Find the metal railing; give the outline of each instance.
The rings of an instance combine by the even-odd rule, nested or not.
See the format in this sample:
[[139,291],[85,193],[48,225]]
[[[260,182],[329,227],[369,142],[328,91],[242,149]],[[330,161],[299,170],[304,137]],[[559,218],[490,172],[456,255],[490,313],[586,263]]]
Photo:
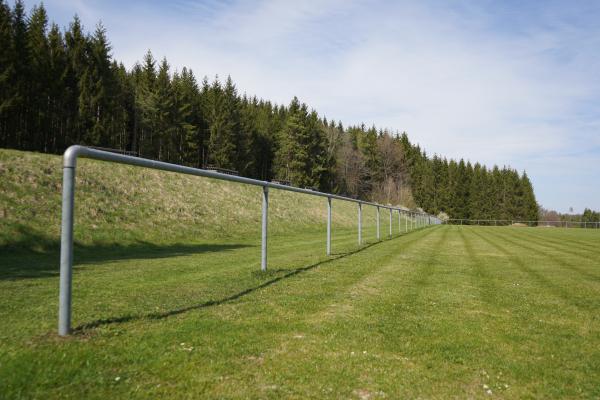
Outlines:
[[516,226],[539,227],[575,228],[594,229],[600,229],[600,222],[588,221],[554,221],[532,220],[519,220],[497,219],[448,219],[442,223],[444,224],[453,225],[467,225],[490,226]]
[[276,189],[300,193],[327,198],[327,233],[326,254],[331,256],[332,199],[358,203],[358,244],[362,245],[362,205],[377,207],[377,239],[381,240],[380,229],[380,209],[389,209],[390,237],[392,236],[392,222],[393,212],[398,212],[398,227],[401,232],[400,216],[405,215],[405,231],[409,231],[408,224],[413,229],[442,223],[437,217],[421,212],[412,211],[399,207],[379,204],[287,185],[278,183],[263,181],[232,175],[141,158],[76,145],[68,148],[64,153],[63,174],[60,266],[60,283],[59,306],[58,335],[64,336],[69,334],[71,326],[73,247],[74,204],[76,165],[78,157],[87,158],[154,169],[247,184],[262,187],[261,252],[261,270],[265,271],[267,267],[268,195],[270,189]]

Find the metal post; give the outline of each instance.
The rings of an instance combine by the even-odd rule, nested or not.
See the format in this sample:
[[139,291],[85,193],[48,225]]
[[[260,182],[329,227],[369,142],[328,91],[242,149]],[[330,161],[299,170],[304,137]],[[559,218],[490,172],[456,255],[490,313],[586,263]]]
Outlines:
[[377,235],[377,240],[380,240],[380,208],[378,207],[376,207],[377,211],[377,219],[376,223]]
[[358,203],[358,242],[359,246],[362,245],[362,204],[360,203]]
[[392,229],[393,229],[392,219],[393,217],[392,209],[389,209],[389,237],[392,237],[393,233]]
[[263,190],[262,218],[262,233],[261,256],[261,270],[266,272],[267,268],[267,240],[268,218],[268,187],[264,185]]
[[73,254],[73,228],[74,206],[75,172],[75,166],[64,166],[63,171],[62,215],[61,228],[61,242],[60,265],[59,312],[58,333],[61,337],[70,334],[71,320],[71,308],[72,276]]
[[399,231],[398,229],[399,235],[402,231],[401,226],[401,210],[398,210],[398,227]]
[[405,232],[408,232],[408,213],[406,213],[405,216]]
[[331,255],[331,235],[332,213],[332,201],[331,197],[328,197],[327,200],[328,205],[327,222],[327,243],[326,250],[327,256]]

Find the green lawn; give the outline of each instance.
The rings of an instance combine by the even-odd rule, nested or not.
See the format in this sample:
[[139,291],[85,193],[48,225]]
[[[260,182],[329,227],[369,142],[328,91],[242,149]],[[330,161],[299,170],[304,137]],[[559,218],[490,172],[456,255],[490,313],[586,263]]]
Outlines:
[[1,250],[0,312],[0,398],[358,398],[600,398],[600,232],[594,230],[489,227],[443,226],[419,230],[375,244],[373,224],[364,226],[370,244],[357,251],[355,230],[343,227],[334,231],[334,257],[324,257],[324,234],[321,227],[277,234],[270,241],[270,272],[259,273],[260,248],[256,236],[168,243],[140,241],[119,247],[105,244],[77,247],[73,299],[75,334],[65,340],[55,335],[58,292],[56,251],[36,253],[25,249]]

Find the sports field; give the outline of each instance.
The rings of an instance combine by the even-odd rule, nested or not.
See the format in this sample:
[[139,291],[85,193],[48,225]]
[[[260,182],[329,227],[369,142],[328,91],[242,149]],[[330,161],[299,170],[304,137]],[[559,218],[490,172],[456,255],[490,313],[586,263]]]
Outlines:
[[233,239],[161,245],[142,242],[135,245],[79,248],[76,252],[73,300],[75,335],[64,340],[55,336],[58,290],[56,252],[1,251],[0,398],[358,398],[598,398],[600,394],[600,235],[598,231],[531,228],[438,226],[412,232],[378,243],[373,242],[357,251],[355,229],[334,230],[334,257],[325,258],[323,231],[306,229],[299,233],[277,235],[270,241],[270,272],[258,272],[259,241]]

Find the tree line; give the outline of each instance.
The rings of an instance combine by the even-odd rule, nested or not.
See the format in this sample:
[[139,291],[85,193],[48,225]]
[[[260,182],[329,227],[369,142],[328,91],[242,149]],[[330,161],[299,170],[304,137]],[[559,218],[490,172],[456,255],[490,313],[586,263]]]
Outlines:
[[348,127],[322,116],[294,97],[288,105],[280,105],[240,93],[230,77],[198,80],[191,69],[173,70],[165,58],[157,61],[149,50],[130,70],[112,57],[106,29],[99,23],[91,34],[86,32],[77,16],[65,30],[50,22],[43,4],[34,6],[28,14],[22,0],[17,0],[13,7],[0,0],[0,147],[61,154],[70,144],[83,144],[132,152],[143,157],[197,167],[213,166],[237,171],[241,175],[259,179],[287,181],[296,186],[313,188],[363,199],[420,208],[431,213],[444,212],[453,218],[492,218],[537,219],[538,208],[531,183],[526,174],[507,167],[500,169],[427,155],[418,145],[411,143],[406,135],[361,125]]
[[549,223],[556,222],[561,222],[576,223],[575,226],[586,227],[580,223],[600,223],[600,211],[595,211],[589,208],[585,208],[583,213],[579,214],[573,213],[571,208],[571,213],[559,213],[554,210],[547,210],[540,206],[540,221]]

